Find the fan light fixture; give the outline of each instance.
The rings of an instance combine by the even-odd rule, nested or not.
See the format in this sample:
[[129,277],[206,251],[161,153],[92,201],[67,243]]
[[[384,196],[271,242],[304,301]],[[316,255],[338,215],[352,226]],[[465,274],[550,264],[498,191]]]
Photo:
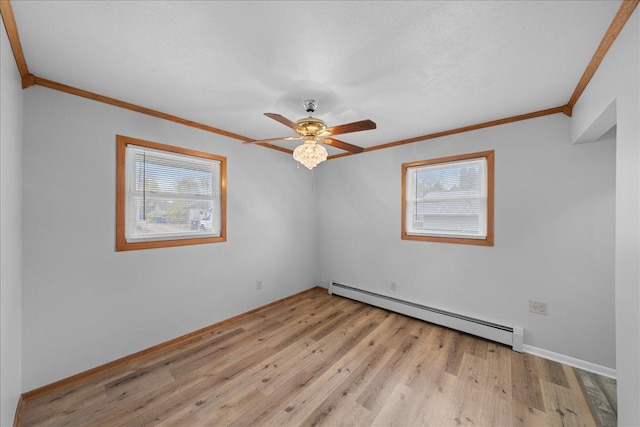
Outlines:
[[[324,132],[327,128],[326,124],[321,120],[310,117],[297,121],[298,128],[297,132],[303,136],[303,143],[296,148],[293,153],[293,158],[302,164],[310,170],[327,159],[328,154],[326,149],[321,145],[317,143],[316,137]],[[308,113],[312,114],[317,107],[317,102],[312,99],[304,99],[303,105]]]
[[[328,158],[328,153],[324,145],[329,145],[335,148],[347,151],[351,153],[358,153],[363,152],[364,148],[335,139],[335,135],[357,132],[376,128],[376,124],[370,120],[365,120],[328,127],[324,121],[310,116],[294,122],[279,114],[273,113],[263,113],[268,117],[294,130],[298,135],[258,140],[245,141],[245,143],[256,144],[262,144],[279,141],[302,140],[302,144],[294,149],[293,158],[310,170]],[[318,103],[312,99],[304,99],[303,104],[308,114],[314,113]]]
[[310,170],[312,169],[320,163],[326,160],[328,155],[327,150],[321,145],[317,144],[315,138],[305,138],[304,143],[295,148],[293,154],[293,158],[302,164]]

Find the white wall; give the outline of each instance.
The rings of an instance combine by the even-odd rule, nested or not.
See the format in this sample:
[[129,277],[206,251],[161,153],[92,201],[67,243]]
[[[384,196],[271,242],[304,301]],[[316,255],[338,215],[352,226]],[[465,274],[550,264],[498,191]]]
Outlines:
[[[319,169],[318,213],[321,220],[321,278],[419,303],[492,321],[525,327],[525,345],[572,357],[610,368],[615,368],[614,269],[615,144],[608,142],[571,146],[569,117],[558,114],[550,116],[334,160]],[[401,163],[406,162],[495,149],[495,245],[491,247],[401,240]],[[528,312],[528,299],[549,303],[548,317]],[[391,281],[398,283],[396,292],[390,290]]]
[[12,426],[17,403],[22,390],[21,367],[21,327],[22,247],[21,243],[22,155],[23,101],[21,81],[6,33],[3,22],[0,27],[0,338],[0,426]]
[[584,134],[613,101],[615,104],[617,126],[616,187],[616,199],[615,290],[617,347],[618,421],[621,426],[640,426],[640,328],[640,116],[640,12],[637,8],[615,42],[574,109],[572,124],[572,136],[576,141]]
[[[315,202],[313,174],[296,163],[289,155],[81,98],[39,87],[31,87],[25,93],[24,169],[23,374],[25,391],[102,364],[314,286],[316,245],[313,225]],[[227,243],[121,252],[115,252],[115,161],[116,133],[227,156],[228,170]],[[263,290],[256,290],[256,280],[262,280]]]

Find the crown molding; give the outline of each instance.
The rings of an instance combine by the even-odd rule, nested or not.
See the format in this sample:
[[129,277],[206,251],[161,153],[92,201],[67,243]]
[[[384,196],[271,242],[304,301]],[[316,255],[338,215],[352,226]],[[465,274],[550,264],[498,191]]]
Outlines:
[[599,45],[590,62],[586,68],[567,104],[567,108],[564,112],[567,116],[571,117],[575,105],[603,60],[615,40],[620,33],[637,6],[640,0],[623,0],[621,5]]
[[33,85],[32,79],[29,78],[30,74],[27,65],[22,48],[16,23],[15,18],[11,4],[9,0],[0,0],[0,11],[14,56],[22,81],[22,85],[23,89]]
[[[543,110],[480,123],[444,131],[433,133],[411,138],[369,147],[363,151],[367,152],[394,147],[411,143],[438,138],[455,134],[467,132],[476,130],[515,122],[564,112],[565,106],[561,106]],[[352,155],[356,153],[341,153],[341,154],[330,156],[329,159],[333,159]]]
[[251,140],[250,138],[213,127],[185,119],[141,106],[105,96],[81,89],[39,77],[34,76],[34,83],[36,85],[63,92],[107,104],[152,116],[166,120],[171,121],[228,137],[246,142]]
[[[40,86],[100,102],[151,116],[165,120],[170,121],[227,137],[245,142],[251,142],[255,140],[244,136],[217,128],[169,114],[105,96],[46,79],[36,76],[30,75],[34,84]],[[257,145],[289,153],[293,153],[290,150],[267,143],[258,143]]]

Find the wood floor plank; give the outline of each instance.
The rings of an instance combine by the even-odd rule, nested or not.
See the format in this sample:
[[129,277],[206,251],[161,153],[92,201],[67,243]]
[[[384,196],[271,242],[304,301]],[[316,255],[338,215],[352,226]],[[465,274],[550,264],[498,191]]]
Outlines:
[[422,409],[424,406],[424,397],[409,387],[399,381],[395,387],[389,394],[385,401],[383,406],[373,420],[372,425],[398,426],[401,427],[414,425],[417,426],[427,425],[425,413]]
[[512,350],[503,345],[494,343],[488,343],[487,347],[488,381],[483,393],[481,407],[481,412],[478,418],[482,420],[487,420],[488,424],[497,426],[518,425],[518,422],[514,422],[512,412],[512,403],[513,399],[511,385],[512,381],[511,374],[511,359],[510,354]]
[[155,425],[169,418],[184,408],[191,406],[199,406],[201,399],[202,393],[216,387],[253,366],[258,362],[274,352],[272,349],[266,348],[250,354],[223,371],[219,371],[199,383],[197,387],[192,387],[180,394],[179,399],[174,399],[170,400],[170,405],[162,404],[149,405],[147,409],[141,412],[139,415],[124,423],[118,423],[119,425],[128,426]]
[[292,377],[272,393],[264,396],[264,399],[252,407],[246,408],[246,411],[239,417],[234,420],[228,425],[243,426],[253,425],[264,426],[269,426],[274,425],[273,419],[279,417],[283,413],[292,410],[291,404],[291,400],[296,398],[302,392],[314,382],[314,374],[301,369]]
[[282,369],[287,367],[280,366],[278,375],[271,377],[268,382],[264,381],[256,386],[260,390],[265,394],[269,395],[284,382],[288,380],[296,371],[302,369],[315,374],[333,363],[349,351],[362,340],[357,337],[365,337],[373,330],[378,328],[379,324],[383,322],[388,315],[382,310],[372,308],[369,312],[373,316],[365,316],[354,319],[342,328],[327,336],[322,340],[308,347],[305,352],[300,354],[301,358],[297,361],[295,369]]
[[416,391],[420,391],[427,396],[433,392],[440,392],[438,389],[438,381],[443,372],[446,372],[449,360],[449,348],[453,343],[455,338],[453,334],[448,334],[446,329],[442,328],[436,328],[422,343],[423,351],[416,354],[410,368],[406,370],[402,381],[408,386]]
[[461,348],[461,340],[463,339],[463,335],[457,332],[453,331],[451,335],[451,340],[448,353],[448,357],[447,364],[445,371],[453,375],[457,375],[464,351],[464,348]]
[[383,367],[381,371],[369,385],[365,391],[360,395],[356,401],[375,415],[380,410],[384,403],[384,399],[389,392],[394,389],[396,384],[404,373],[408,366],[416,346],[417,337],[407,334],[406,333],[398,345],[397,350],[393,351],[392,356]]
[[455,404],[456,410],[453,419],[446,421],[450,424],[467,425],[473,425],[477,423],[482,409],[483,395],[484,388],[488,383],[488,365],[486,361],[468,353],[464,353],[451,398]]
[[[218,409],[226,404],[226,398],[242,392],[242,389],[253,386],[256,390],[261,389],[254,384],[265,385],[262,390],[267,392],[266,385],[285,381],[291,377],[284,374],[289,373],[296,374],[296,369],[300,369],[300,367],[306,365],[305,361],[308,357],[312,357],[318,349],[312,338],[294,341],[292,345],[284,351],[280,351],[264,361],[260,368],[249,371],[245,375],[236,377],[236,379],[227,381],[224,386],[216,391],[214,396],[202,395],[202,403],[195,411],[200,418],[206,418],[208,413],[217,413]],[[329,319],[331,315],[325,318]]]
[[560,386],[568,388],[569,384],[564,370],[562,364],[551,360],[541,359],[547,364],[549,375],[549,380],[553,383]]
[[343,311],[340,316],[338,316],[334,319],[329,322],[323,327],[318,330],[312,337],[315,341],[319,341],[323,338],[337,329],[337,328],[346,323],[351,319],[358,316],[362,312],[368,307],[364,305],[360,305],[353,310],[347,311]]
[[589,397],[587,401],[595,422],[600,427],[616,426],[616,418],[617,408],[615,396],[615,381],[574,367],[573,371],[584,395]]
[[227,395],[222,404],[218,405],[210,405],[203,410],[194,413],[203,424],[211,420],[216,420],[216,425],[226,426],[246,413],[248,408],[255,407],[265,401],[265,396],[259,391],[251,387],[246,387],[232,395]]
[[274,416],[269,419],[269,425],[278,425],[282,426],[291,425],[298,425],[311,414],[318,405],[324,400],[324,396],[333,392],[351,373],[356,367],[357,363],[346,358],[341,358],[312,380],[308,382],[308,386],[300,389],[298,393],[289,400],[285,400],[280,404],[281,410],[274,412]]
[[86,377],[25,400],[22,426],[202,426],[220,425],[253,426],[299,425],[350,426],[388,425],[405,426],[494,426],[615,425],[615,381],[530,355],[517,353],[504,346],[347,299],[318,292],[296,295],[285,302],[200,332],[180,341]]
[[[357,335],[361,332],[351,330],[343,332],[338,340],[334,338],[326,343],[319,343],[315,344],[311,341],[304,342],[304,345],[300,345],[298,349],[287,349],[286,355],[292,353],[297,356],[292,360],[279,360],[277,356],[285,352],[282,351],[266,361],[265,368],[261,373],[262,379],[256,388],[263,391],[268,395],[270,394],[269,386],[272,391],[276,384],[281,384],[292,377],[283,374],[287,372],[292,372],[294,373],[302,367],[307,370],[318,371],[318,369],[313,367],[313,360],[319,361],[322,364],[327,364],[330,359],[336,357],[329,355],[340,349],[344,350],[345,345],[352,345],[351,335]],[[327,319],[331,319],[332,315],[330,314],[324,317],[316,315],[314,318],[318,323],[322,323]],[[216,408],[207,402],[201,406],[201,408],[215,411]],[[364,322],[350,322],[349,328],[358,326],[358,324]],[[376,310],[380,316],[380,320],[384,317],[384,312]],[[362,325],[365,330],[370,329],[372,324],[367,325]],[[203,416],[204,412],[198,411],[199,416]],[[277,344],[276,350],[280,348],[280,344]],[[308,332],[312,331],[307,328]],[[310,381],[307,377],[306,381]]]
[[[380,378],[381,372],[394,353],[388,350],[393,348],[404,347],[400,341],[406,337],[398,332],[403,331],[412,335],[410,339],[417,340],[431,331],[431,325],[415,323],[414,329],[408,328],[410,324],[404,322],[403,316],[391,315],[384,321],[376,331],[376,333],[369,336],[354,349],[354,354],[357,358],[358,366],[350,375],[348,379],[343,382],[340,387],[323,400],[319,406],[309,415],[302,425],[320,425],[326,423],[330,425],[338,425],[344,419],[351,419],[350,413],[344,411],[345,407],[349,411],[353,412],[355,406],[361,415],[358,419],[360,423],[364,423],[368,419],[372,418],[372,412],[358,404],[355,396],[361,396],[376,378]],[[385,341],[383,337],[393,337]],[[360,355],[369,355],[365,359]]]
[[456,384],[459,378],[443,370],[437,379],[436,391],[431,393],[425,401],[426,408],[421,414],[420,418],[425,420],[425,425],[434,426],[443,426],[460,425],[453,420],[458,416],[459,409],[457,406],[457,400],[455,394]]
[[326,395],[324,399],[307,418],[303,421],[302,425],[321,425],[330,420],[340,420],[354,408],[363,409],[359,412],[366,414],[368,419],[371,412],[355,401],[365,387],[377,374],[382,368],[383,363],[388,355],[388,351],[383,345],[372,345],[368,343],[369,350],[366,358],[360,360],[359,364],[349,377],[342,382],[332,393]]
[[541,386],[546,408],[548,408],[545,412],[548,425],[571,426],[596,426],[594,420],[590,418],[590,411],[586,402],[584,399],[580,399],[567,388],[555,384],[547,381],[542,381]]
[[538,372],[536,370],[536,357],[528,354],[512,352],[512,390],[514,399],[521,403],[528,408],[534,408],[544,412],[544,404],[540,387]]

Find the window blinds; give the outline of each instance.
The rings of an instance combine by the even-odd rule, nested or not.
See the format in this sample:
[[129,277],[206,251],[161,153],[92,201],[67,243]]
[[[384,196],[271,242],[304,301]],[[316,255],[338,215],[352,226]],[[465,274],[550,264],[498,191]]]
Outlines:
[[128,242],[159,240],[169,238],[173,239],[220,235],[220,162],[218,161],[131,145],[127,145],[126,152],[127,161],[126,204],[127,225],[125,235]]

